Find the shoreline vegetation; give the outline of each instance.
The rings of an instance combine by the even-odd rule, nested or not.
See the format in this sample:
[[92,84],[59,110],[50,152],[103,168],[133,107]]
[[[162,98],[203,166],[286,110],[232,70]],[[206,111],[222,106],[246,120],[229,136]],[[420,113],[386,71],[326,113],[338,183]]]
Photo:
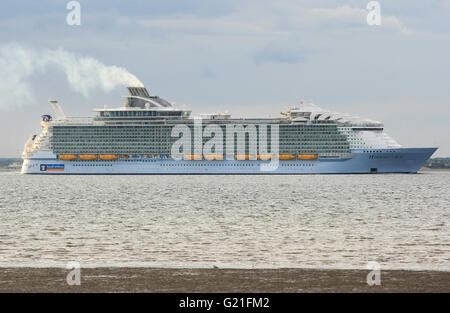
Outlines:
[[[450,158],[430,158],[422,168],[421,171],[436,170],[450,170]],[[22,164],[22,158],[0,158],[0,171],[20,171]]]
[[305,269],[284,268],[280,269],[185,269],[120,267],[116,268],[80,268],[80,285],[68,285],[67,278],[70,271],[63,268],[0,268],[0,292],[42,292],[59,293],[82,292],[138,292],[215,293],[219,292],[232,293],[265,293],[272,292],[276,293],[295,292],[365,292],[372,293],[395,292],[409,292],[446,293],[450,292],[450,272],[440,271],[380,270],[380,285],[373,284],[371,287],[367,282],[368,270]]

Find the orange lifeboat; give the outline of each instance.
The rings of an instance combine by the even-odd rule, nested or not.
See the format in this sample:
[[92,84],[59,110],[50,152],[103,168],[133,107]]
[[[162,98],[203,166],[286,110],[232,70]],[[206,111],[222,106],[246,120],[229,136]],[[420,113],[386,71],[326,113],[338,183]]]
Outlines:
[[185,155],[184,158],[186,160],[202,160],[203,158],[204,157],[200,154],[193,154],[189,155]]
[[98,160],[98,155],[96,154],[82,154],[78,157],[82,160]]
[[296,159],[296,155],[294,154],[279,154],[279,160],[294,160]]
[[235,155],[236,160],[251,160],[251,159],[253,160],[254,159],[252,155],[247,154],[237,155],[239,154]]
[[316,154],[299,154],[298,156],[300,160],[314,160],[318,159],[318,155]]
[[129,157],[129,155],[123,154],[121,155],[121,159],[128,159]]
[[209,154],[205,156],[205,159],[210,161],[213,160],[224,160],[224,156],[221,154]]
[[257,155],[257,159],[260,160],[270,160],[274,157],[273,156],[272,154],[260,154],[262,155]]
[[63,155],[59,155],[59,159],[62,160],[77,160],[78,158],[79,157],[75,154],[61,154]]
[[100,157],[101,160],[118,160],[118,155],[114,154],[101,154]]

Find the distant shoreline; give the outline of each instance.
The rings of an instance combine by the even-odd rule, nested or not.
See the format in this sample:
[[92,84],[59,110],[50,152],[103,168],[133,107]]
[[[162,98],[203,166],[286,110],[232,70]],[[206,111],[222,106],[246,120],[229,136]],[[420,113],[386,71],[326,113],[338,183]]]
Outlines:
[[81,268],[81,286],[69,286],[66,281],[67,274],[71,271],[60,268],[0,268],[0,292],[49,292],[53,293],[70,292],[186,292],[204,292],[209,293],[224,292],[228,293],[305,292],[441,292],[450,292],[450,272],[430,271],[388,270],[380,272],[381,285],[368,286],[367,281],[368,270],[282,269],[177,269],[155,268],[106,268]]
[[445,171],[450,171],[450,168],[434,168],[422,167],[419,171],[419,173],[423,171],[427,172],[428,171],[436,172]]

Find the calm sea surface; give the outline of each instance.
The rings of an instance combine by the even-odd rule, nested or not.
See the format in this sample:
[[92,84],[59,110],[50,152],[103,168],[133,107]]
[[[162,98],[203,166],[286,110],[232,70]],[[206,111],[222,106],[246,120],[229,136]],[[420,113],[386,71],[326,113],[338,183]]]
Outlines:
[[377,261],[385,268],[426,269],[450,270],[450,172],[426,172],[416,175],[329,175],[307,176],[38,176],[4,172],[0,176],[0,266],[34,265],[38,266],[63,265],[70,261],[77,261],[84,265],[98,266],[117,265],[180,267],[290,267],[365,268],[368,261]]

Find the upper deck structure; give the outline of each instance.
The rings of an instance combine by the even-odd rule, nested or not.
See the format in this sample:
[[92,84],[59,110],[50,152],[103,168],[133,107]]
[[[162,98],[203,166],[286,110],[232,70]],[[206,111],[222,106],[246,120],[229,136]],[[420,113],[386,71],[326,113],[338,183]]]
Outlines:
[[[272,173],[295,174],[320,173],[416,172],[436,149],[431,147],[424,150],[406,150],[385,132],[382,123],[353,115],[327,111],[309,102],[290,108],[278,117],[268,118],[235,118],[225,113],[202,114],[200,118],[191,118],[191,111],[178,108],[168,100],[152,95],[143,87],[129,87],[123,107],[95,109],[95,117],[86,119],[67,118],[53,99],[52,105],[60,117],[52,118],[49,114],[44,115],[41,124],[43,129],[40,135],[34,135],[27,141],[23,155],[24,161],[23,173],[48,172],[39,170],[41,165],[58,165],[56,172],[73,173],[145,173],[149,174],[164,173],[234,173],[253,174],[262,163],[276,159],[280,167]],[[183,144],[190,149],[183,152],[185,157],[181,162],[174,152],[174,146],[180,143],[180,129],[189,134],[189,140]],[[156,163],[162,167],[149,166]]]

